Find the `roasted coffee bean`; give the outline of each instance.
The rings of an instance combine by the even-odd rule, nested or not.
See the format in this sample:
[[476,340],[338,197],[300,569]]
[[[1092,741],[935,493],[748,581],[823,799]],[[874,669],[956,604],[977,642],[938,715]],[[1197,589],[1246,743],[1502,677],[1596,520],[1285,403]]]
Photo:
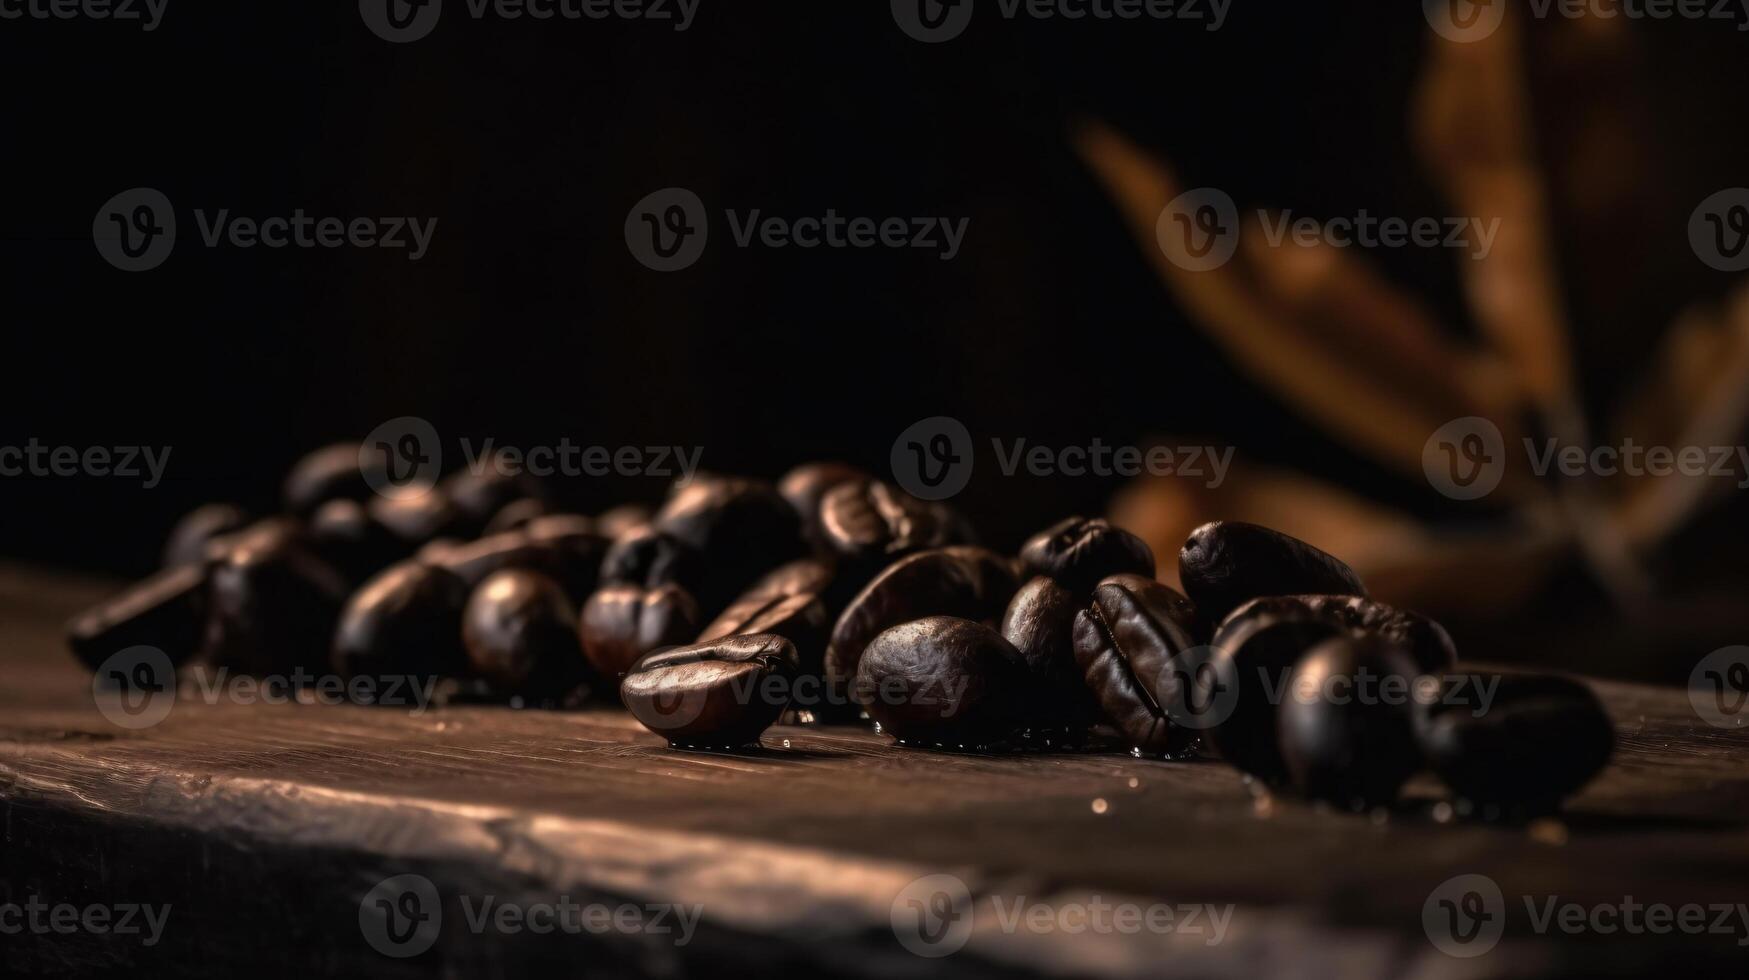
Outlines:
[[524,569],[508,569],[492,573],[473,591],[463,611],[462,634],[471,671],[488,682],[499,693],[553,701],[560,700],[585,682],[589,672],[576,629],[578,612],[557,582],[540,572]]
[[820,527],[820,512],[822,499],[829,491],[844,483],[866,481],[873,478],[866,471],[848,464],[833,462],[817,462],[798,466],[783,476],[778,483],[779,492],[795,511],[801,522],[805,536],[815,547],[824,549],[826,545]]
[[827,679],[838,690],[853,681],[864,649],[882,630],[928,616],[953,616],[974,621],[995,623],[999,620],[1018,587],[1009,560],[995,553],[978,547],[956,546],[918,553],[896,562],[877,576],[850,601],[833,628],[826,658]]
[[537,498],[523,498],[512,502],[499,509],[487,523],[482,533],[487,535],[520,529],[536,518],[550,513],[550,507],[544,500]]
[[1356,810],[1391,804],[1406,780],[1422,765],[1413,735],[1411,715],[1418,669],[1404,648],[1381,637],[1338,636],[1316,645],[1295,665],[1278,719],[1280,747],[1292,788],[1303,796]]
[[201,648],[207,603],[207,569],[199,563],[172,565],[72,618],[66,626],[69,648],[83,664],[94,671],[111,656],[132,646],[150,646],[162,651],[176,666],[188,660]]
[[470,536],[482,533],[495,515],[509,504],[526,498],[545,499],[548,494],[542,482],[525,471],[518,461],[496,451],[439,481],[437,489],[451,504],[460,516],[466,534]]
[[728,637],[646,655],[633,665],[620,687],[621,700],[638,721],[679,748],[736,748],[756,743],[788,706],[797,671],[796,652],[787,638],[769,633]]
[[407,545],[371,516],[367,507],[355,501],[340,499],[324,503],[309,520],[305,533],[310,550],[342,573],[350,584],[361,583],[394,562],[406,556]]
[[1049,575],[1076,596],[1087,596],[1102,579],[1112,575],[1133,574],[1152,579],[1155,574],[1155,561],[1151,549],[1139,538],[1102,520],[1071,517],[1036,534],[1023,545],[1019,555],[1028,575]]
[[474,541],[422,549],[419,559],[442,567],[458,576],[471,590],[496,571],[516,568],[538,571],[554,579],[573,602],[582,601],[595,591],[599,581],[599,570],[608,542],[568,521],[551,518],[540,518],[521,529],[478,539]]
[[974,751],[1007,742],[1030,722],[1027,711],[1034,683],[1019,653],[991,627],[977,622],[946,616],[934,616],[898,625],[879,634],[869,643],[860,660],[853,689],[857,700],[880,726],[903,744]]
[[548,557],[548,548],[521,531],[511,531],[466,542],[430,546],[420,552],[419,559],[443,568],[457,576],[469,590],[474,589],[490,575],[503,569],[518,568],[543,570]]
[[945,545],[945,529],[941,522],[942,513],[929,505],[883,482],[865,479],[843,483],[831,489],[822,498],[818,517],[822,538],[831,552],[851,562],[888,561],[918,551]]
[[1202,525],[1191,533],[1179,555],[1180,575],[1184,590],[1208,623],[1217,624],[1246,601],[1263,596],[1302,595],[1339,595],[1366,596],[1366,590],[1353,570],[1334,557],[1302,541],[1270,529],[1246,523],[1218,521]]
[[657,649],[689,643],[698,634],[700,617],[696,601],[680,585],[667,584],[648,590],[632,585],[610,585],[598,590],[584,605],[579,622],[579,634],[586,657],[599,673],[609,679],[619,679],[643,655]]
[[1416,700],[1415,737],[1430,766],[1457,795],[1484,808],[1499,808],[1507,815],[1529,815],[1556,809],[1562,799],[1578,791],[1608,763],[1615,741],[1612,723],[1594,693],[1584,683],[1553,675],[1510,674],[1506,675],[1447,675],[1440,697]]
[[792,509],[771,485],[754,480],[710,478],[696,480],[674,493],[652,522],[658,531],[672,535],[701,553],[703,563],[695,595],[703,612],[713,616],[765,572],[785,562],[804,556],[807,550],[801,535],[800,523]]
[[1149,577],[1125,574],[1107,578],[1094,589],[1090,606],[1076,614],[1073,629],[1073,654],[1085,686],[1097,700],[1101,712],[1139,753],[1169,757],[1183,756],[1197,744],[1200,728],[1195,719],[1203,707],[1195,702],[1195,666],[1184,655],[1195,646],[1195,612],[1187,599]]
[[461,619],[469,591],[460,578],[445,569],[412,560],[393,565],[366,583],[348,601],[334,635],[331,662],[334,670],[347,679],[363,678],[374,682],[374,698],[380,703],[408,706],[434,678],[460,675],[468,662],[461,638]]
[[307,517],[323,504],[333,499],[346,499],[363,502],[372,496],[372,479],[378,487],[388,485],[388,457],[380,448],[363,446],[357,443],[340,443],[318,449],[301,458],[286,475],[282,495],[286,511],[300,517]]
[[372,519],[381,524],[410,549],[416,549],[437,539],[448,537],[471,538],[478,530],[469,526],[470,522],[440,490],[431,490],[424,493],[394,497],[374,496],[366,504]]
[[223,558],[209,572],[209,606],[205,647],[216,663],[246,673],[277,676],[319,672],[349,587],[342,573],[310,552],[293,527],[277,522],[267,522],[237,535]]
[[674,536],[657,530],[648,524],[632,528],[608,547],[600,568],[600,580],[605,584],[629,584],[649,588],[672,583],[691,589],[697,587],[703,570],[703,556],[697,549]]
[[169,567],[182,564],[200,564],[206,561],[208,544],[213,540],[241,530],[249,524],[249,517],[243,509],[233,504],[214,503],[201,506],[190,512],[177,522],[167,540],[163,555],[163,567]]
[[1023,585],[1010,601],[1003,616],[999,632],[1019,652],[1035,680],[1036,702],[1030,713],[1037,727],[1083,728],[1096,722],[1100,711],[1085,681],[1075,655],[1075,621],[1082,604],[1067,590],[1047,576],[1037,576]]
[[1292,668],[1310,648],[1330,638],[1375,636],[1401,647],[1422,674],[1435,674],[1448,668],[1456,660],[1452,641],[1444,629],[1432,620],[1379,602],[1352,596],[1279,596],[1256,599],[1235,610],[1219,627],[1213,640],[1213,674],[1204,684],[1203,698],[1223,697],[1232,706],[1230,714],[1208,731],[1209,741],[1227,762],[1272,784],[1282,784],[1288,774],[1280,752],[1276,709],[1269,696],[1280,689]]
[[653,509],[646,505],[633,503],[616,506],[595,517],[596,532],[610,540],[616,540],[635,527],[651,523],[654,515]]

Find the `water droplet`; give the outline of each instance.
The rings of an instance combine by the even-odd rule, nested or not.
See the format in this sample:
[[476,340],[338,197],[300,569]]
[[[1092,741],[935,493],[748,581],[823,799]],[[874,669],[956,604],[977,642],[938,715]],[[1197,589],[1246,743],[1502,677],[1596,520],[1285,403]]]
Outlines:
[[1432,818],[1437,823],[1443,824],[1450,823],[1454,817],[1454,810],[1451,804],[1445,801],[1439,801],[1432,809]]
[[791,747],[791,739],[786,738],[782,740],[782,746],[787,749]]
[[524,708],[525,704],[524,699],[520,696],[512,696],[510,700],[510,706],[512,709],[519,710]]
[[1109,810],[1108,802],[1103,798],[1097,798],[1092,801],[1091,806],[1092,812],[1096,814],[1104,814]]
[[1138,746],[1136,747],[1132,747],[1131,751],[1131,755],[1136,758],[1143,758],[1143,750]]
[[1140,785],[1140,780],[1136,777],[1130,777],[1128,781],[1128,786],[1132,789],[1138,788]]

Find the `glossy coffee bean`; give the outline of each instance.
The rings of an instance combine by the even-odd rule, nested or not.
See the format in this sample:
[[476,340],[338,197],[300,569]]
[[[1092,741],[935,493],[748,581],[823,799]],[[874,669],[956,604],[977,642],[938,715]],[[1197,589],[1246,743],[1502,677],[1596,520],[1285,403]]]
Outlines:
[[556,580],[576,606],[584,602],[600,585],[599,571],[611,541],[595,530],[592,520],[575,515],[548,515],[532,520],[522,528],[523,535],[534,543],[547,549],[547,555],[534,567]]
[[704,567],[703,554],[676,536],[662,532],[649,525],[642,525],[631,529],[613,542],[606,551],[600,569],[600,580],[605,584],[629,584],[649,588],[671,583],[694,589],[698,585]]
[[1246,601],[1263,596],[1300,595],[1367,595],[1359,577],[1345,563],[1305,542],[1267,528],[1239,522],[1212,522],[1198,527],[1191,533],[1179,555],[1180,575],[1184,591],[1208,623],[1218,623]]
[[363,502],[374,496],[365,466],[378,486],[387,486],[388,458],[379,450],[364,450],[359,443],[339,443],[320,448],[304,456],[293,465],[285,478],[282,495],[285,510],[298,517],[307,517],[329,500],[345,499]]
[[540,572],[524,569],[507,569],[490,574],[471,594],[463,612],[462,635],[471,671],[488,682],[497,693],[557,701],[584,683],[589,672],[576,629],[578,613],[558,583]]
[[[540,498],[522,498],[505,505],[497,511],[487,523],[482,532],[483,536],[522,528],[532,520],[550,513],[550,505]],[[593,530],[592,522],[589,529]]]
[[540,480],[524,471],[519,461],[495,452],[471,463],[465,468],[449,475],[439,482],[437,489],[455,508],[467,535],[481,534],[497,513],[509,505],[523,499],[546,499],[546,489]]
[[1615,740],[1612,722],[1593,692],[1583,683],[1559,676],[1527,674],[1447,676],[1443,697],[1417,702],[1415,714],[1416,739],[1431,768],[1460,797],[1485,808],[1496,807],[1511,815],[1534,814],[1551,810],[1590,781],[1609,761]]
[[462,674],[468,660],[461,640],[461,620],[469,589],[457,576],[441,568],[411,560],[391,566],[366,583],[348,600],[334,635],[331,662],[334,670],[347,679],[364,678],[374,681],[376,696],[385,703],[409,704],[414,692],[407,686],[425,684],[436,678]]
[[640,657],[659,648],[688,644],[698,634],[700,616],[696,601],[682,588],[672,583],[647,590],[631,585],[612,585],[603,587],[588,599],[582,610],[578,633],[587,659],[604,678],[615,680],[623,676]]
[[1077,596],[1086,596],[1103,579],[1111,575],[1132,574],[1152,579],[1155,574],[1155,559],[1149,546],[1139,538],[1102,520],[1071,517],[1040,532],[1026,541],[1018,555],[1028,575],[1048,575]]
[[653,521],[656,530],[672,535],[702,554],[701,572],[695,595],[703,611],[713,616],[769,569],[805,555],[807,549],[801,535],[801,523],[790,506],[772,486],[760,481],[723,478],[700,479],[674,492]]
[[820,590],[830,578],[817,576],[822,564],[812,559],[804,559],[781,567],[764,577],[703,629],[698,636],[699,643],[730,636],[756,634],[778,634],[788,639],[797,647],[802,663],[811,660],[817,669],[823,662],[824,650],[831,626],[825,607],[820,598]]
[[1032,679],[1019,653],[990,626],[964,619],[938,615],[898,625],[881,633],[870,642],[859,662],[853,690],[857,699],[885,732],[906,745],[975,750],[1006,742],[1028,723]]
[[704,748],[735,748],[755,743],[787,708],[797,670],[795,649],[785,637],[769,633],[729,637],[650,654],[633,665],[619,688],[622,701],[639,722],[677,747]]
[[1455,645],[1446,630],[1438,623],[1416,613],[1363,597],[1340,595],[1267,596],[1246,603],[1227,617],[1226,624],[1237,626],[1248,618],[1293,618],[1326,623],[1333,631],[1343,631],[1355,634],[1376,634],[1404,646],[1422,672],[1434,674],[1450,669],[1456,662]]
[[342,573],[350,584],[359,584],[406,555],[407,545],[371,516],[367,507],[355,501],[342,499],[325,502],[309,519],[305,533],[310,550]]
[[831,552],[849,561],[889,561],[910,553],[947,544],[940,512],[930,505],[878,480],[858,480],[838,485],[825,494],[820,504],[819,517],[822,539]]
[[1168,587],[1142,575],[1118,575],[1106,579],[1093,590],[1091,604],[1075,616],[1073,632],[1073,652],[1086,688],[1091,691],[1102,713],[1138,753],[1171,757],[1186,754],[1198,741],[1199,728],[1191,723],[1199,707],[1194,701],[1194,666],[1182,656],[1195,646],[1195,613],[1189,601]]
[[478,530],[469,527],[469,521],[441,491],[435,489],[424,493],[395,497],[373,496],[366,503],[371,518],[387,529],[409,549],[416,549],[435,540],[447,537],[469,538]]
[[595,517],[596,532],[610,540],[616,540],[635,527],[651,523],[654,515],[653,509],[644,504],[633,503],[616,506]]
[[224,557],[211,567],[209,574],[209,606],[205,647],[216,663],[250,674],[285,676],[299,672],[319,674],[349,585],[339,571],[310,552],[293,527],[276,522],[266,522],[236,536]]
[[131,647],[144,645],[159,649],[177,666],[191,658],[202,646],[207,602],[207,571],[203,564],[174,564],[72,618],[66,625],[68,647],[86,667],[95,670],[109,657]]
[[214,503],[201,506],[190,512],[177,522],[167,539],[163,555],[163,567],[169,567],[182,564],[197,564],[205,561],[208,547],[212,540],[241,530],[250,523],[249,514],[234,504]]
[[963,545],[921,552],[898,561],[879,574],[850,601],[834,626],[826,656],[826,676],[835,688],[847,685],[856,677],[861,655],[873,638],[890,627],[929,616],[952,616],[979,622],[998,622],[1018,587],[1009,560],[985,549]]
[[1007,606],[998,631],[1019,652],[1035,681],[1036,700],[1030,714],[1036,726],[1079,728],[1089,726],[1099,718],[1099,708],[1085,682],[1075,655],[1075,620],[1083,605],[1073,595],[1050,577],[1038,576],[1023,585]]
[[1299,795],[1356,810],[1393,803],[1403,784],[1420,768],[1421,758],[1412,733],[1411,714],[1418,671],[1405,649],[1383,638],[1346,635],[1326,640],[1313,648],[1295,665],[1278,719],[1280,746],[1290,785]]
[[860,468],[843,463],[831,462],[815,462],[798,466],[786,473],[778,482],[778,491],[795,511],[801,522],[805,537],[817,548],[825,548],[819,520],[822,499],[830,491],[841,484],[871,480],[872,476]]

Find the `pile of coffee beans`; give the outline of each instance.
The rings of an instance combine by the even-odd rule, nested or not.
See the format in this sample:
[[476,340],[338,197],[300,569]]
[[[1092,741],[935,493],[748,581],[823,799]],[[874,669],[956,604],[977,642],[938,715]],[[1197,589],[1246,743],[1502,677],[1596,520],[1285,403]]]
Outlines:
[[1349,566],[1309,544],[1260,526],[1220,521],[1194,530],[1178,557],[1183,594],[1157,581],[1156,558],[1143,540],[1100,519],[1070,517],[1034,535],[1013,558],[978,545],[969,521],[946,504],[919,500],[857,468],[826,462],[800,466],[776,482],[701,473],[653,509],[629,504],[593,518],[560,512],[540,484],[488,460],[416,495],[376,494],[373,467],[387,464],[362,446],[339,444],[308,455],[286,477],[283,512],[255,520],[234,505],[212,504],[190,513],[169,536],[163,570],[69,624],[70,647],[91,668],[125,647],[152,645],[178,665],[199,659],[246,674],[367,679],[366,690],[441,679],[472,697],[554,707],[618,698],[639,721],[680,748],[750,747],[775,722],[873,724],[904,745],[963,752],[1126,749],[1141,757],[1223,759],[1269,790],[1359,809],[1391,804],[1412,775],[1431,770],[1467,804],[1512,814],[1547,810],[1584,785],[1610,758],[1614,729],[1584,685],[1559,677],[1457,673],[1452,639],[1435,621],[1373,600]]

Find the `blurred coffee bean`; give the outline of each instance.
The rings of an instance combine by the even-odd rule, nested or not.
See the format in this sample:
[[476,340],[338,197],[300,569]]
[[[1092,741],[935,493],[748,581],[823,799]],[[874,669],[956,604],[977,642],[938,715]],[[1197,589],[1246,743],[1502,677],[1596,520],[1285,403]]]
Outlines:
[[1195,646],[1195,613],[1187,599],[1149,577],[1127,574],[1108,577],[1093,590],[1091,606],[1076,615],[1073,628],[1073,654],[1087,689],[1093,693],[1101,712],[1139,753],[1170,757],[1183,755],[1196,745],[1199,730],[1187,723],[1201,707],[1194,703],[1194,667],[1180,656]]
[[838,484],[822,496],[818,517],[822,538],[830,552],[852,562],[889,561],[917,551],[945,545],[945,529],[941,523],[942,512],[884,482],[864,479]]
[[1366,596],[1366,590],[1357,575],[1346,564],[1309,544],[1276,531],[1247,523],[1217,521],[1200,526],[1191,533],[1178,558],[1183,589],[1209,624],[1217,624],[1246,601],[1263,596],[1309,595],[1339,595]]
[[461,639],[461,620],[469,590],[460,578],[445,569],[411,560],[395,564],[370,580],[348,600],[334,635],[331,660],[333,669],[347,679],[363,678],[373,681],[375,701],[409,707],[421,693],[420,688],[437,678],[460,675],[468,661]]
[[459,515],[467,536],[480,534],[499,511],[516,501],[529,498],[544,500],[548,496],[544,484],[525,470],[519,459],[496,451],[469,462],[464,468],[449,475],[439,482],[437,489],[451,504]]
[[599,569],[608,543],[590,531],[581,530],[574,524],[541,518],[519,530],[510,531],[464,543],[422,549],[419,560],[442,567],[459,577],[469,589],[475,588],[489,575],[505,569],[526,569],[542,572],[556,581],[573,602],[581,601],[594,592],[599,580]]
[[511,502],[498,510],[487,523],[482,533],[487,535],[520,529],[536,518],[546,515],[550,512],[549,504],[538,498],[523,498]]
[[763,732],[775,723],[789,704],[797,669],[795,650],[787,638],[769,633],[728,637],[651,654],[636,661],[620,686],[621,700],[640,723],[679,748],[736,748],[756,743]]
[[1413,735],[1411,717],[1418,669],[1403,648],[1383,638],[1345,635],[1329,639],[1312,648],[1295,666],[1278,720],[1280,747],[1292,788],[1302,796],[1357,810],[1393,803],[1403,783],[1422,765]]
[[1591,780],[1609,762],[1615,739],[1613,724],[1591,688],[1571,678],[1533,674],[1447,675],[1440,697],[1416,701],[1415,737],[1430,766],[1457,795],[1483,808],[1500,807],[1510,817],[1548,812]]
[[662,532],[649,525],[641,525],[633,528],[612,542],[607,549],[600,568],[600,580],[605,584],[630,584],[648,588],[671,583],[694,589],[699,584],[704,564],[702,553],[676,536]]
[[654,519],[656,529],[677,538],[702,553],[701,575],[695,594],[702,611],[713,616],[765,572],[788,561],[804,556],[807,551],[795,512],[773,487],[761,481],[724,478],[699,479],[674,493]]
[[815,462],[798,466],[786,473],[778,482],[778,491],[795,511],[801,523],[804,534],[812,545],[823,550],[826,546],[820,524],[821,501],[829,491],[842,484],[872,480],[872,476],[858,467],[836,462]]
[[284,523],[264,522],[261,526],[239,533],[222,560],[213,565],[209,574],[209,606],[205,648],[217,664],[250,674],[284,676],[300,671],[319,674],[349,585],[342,573],[310,552],[294,529]]
[[1139,538],[1100,519],[1071,517],[1036,534],[1022,546],[1019,556],[1028,574],[1050,576],[1076,596],[1087,596],[1104,577],[1120,574],[1133,574],[1152,579],[1155,574],[1155,561],[1151,549]]
[[240,530],[249,524],[250,518],[242,508],[229,503],[212,503],[196,508],[177,522],[167,539],[162,562],[164,567],[185,564],[202,563],[206,560],[208,544],[213,540]]
[[355,501],[340,499],[324,503],[309,520],[305,533],[311,551],[341,572],[350,585],[357,585],[406,555],[407,545],[372,517],[367,507]]
[[929,616],[951,616],[978,622],[998,622],[1018,587],[1009,560],[984,548],[956,546],[918,553],[898,561],[879,574],[850,601],[833,628],[826,656],[826,674],[834,689],[846,686],[856,677],[859,660],[874,637],[890,627]]
[[943,501],[929,502],[930,509],[934,512],[936,521],[941,529],[940,536],[943,546],[956,545],[977,545],[982,543],[974,525],[964,513]]
[[654,511],[648,505],[633,503],[616,506],[595,517],[596,532],[612,541],[617,539],[635,527],[648,524],[653,520]]
[[1020,653],[1035,681],[1035,705],[1029,713],[1035,727],[1086,727],[1097,721],[1100,711],[1077,663],[1074,645],[1075,618],[1082,607],[1075,597],[1051,578],[1039,575],[1022,586],[1009,603],[1002,618],[999,632]]
[[1294,618],[1327,624],[1332,632],[1342,631],[1359,635],[1375,634],[1403,645],[1423,673],[1436,673],[1450,669],[1456,661],[1455,646],[1447,631],[1438,623],[1416,613],[1366,598],[1344,595],[1298,595],[1265,597],[1244,604],[1227,617],[1227,623],[1254,617]]
[[579,635],[587,659],[603,677],[616,682],[643,655],[657,649],[689,643],[698,634],[700,618],[697,602],[679,585],[665,584],[648,590],[632,585],[611,585],[603,587],[588,599],[580,615]]
[[442,491],[434,489],[423,493],[395,497],[373,496],[366,503],[370,516],[389,531],[411,551],[435,540],[446,537],[470,538],[477,532],[469,527],[470,522],[450,501]]
[[373,496],[372,485],[367,478],[366,466],[378,486],[388,486],[388,456],[379,449],[367,450],[358,443],[338,443],[312,451],[295,463],[286,476],[282,493],[285,510],[296,516],[307,517],[329,500],[344,499],[364,502]]
[[577,515],[555,514],[535,518],[522,528],[522,534],[529,540],[546,549],[547,553],[534,567],[556,580],[573,604],[579,605],[600,586],[600,570],[611,541],[599,533],[590,519]]
[[463,613],[462,635],[472,673],[485,679],[496,692],[557,702],[586,681],[588,670],[576,629],[578,612],[557,582],[540,572],[526,569],[505,569],[486,577],[469,597]]
[[207,569],[202,563],[172,565],[73,617],[66,625],[68,647],[86,667],[95,671],[107,658],[130,647],[143,645],[159,649],[177,666],[188,660],[201,648],[207,604]]
[[1027,709],[1032,681],[1019,653],[991,627],[978,622],[946,616],[934,616],[894,626],[872,639],[860,659],[853,689],[857,700],[886,733],[907,745],[972,750],[992,748],[1014,737],[1028,722]]

